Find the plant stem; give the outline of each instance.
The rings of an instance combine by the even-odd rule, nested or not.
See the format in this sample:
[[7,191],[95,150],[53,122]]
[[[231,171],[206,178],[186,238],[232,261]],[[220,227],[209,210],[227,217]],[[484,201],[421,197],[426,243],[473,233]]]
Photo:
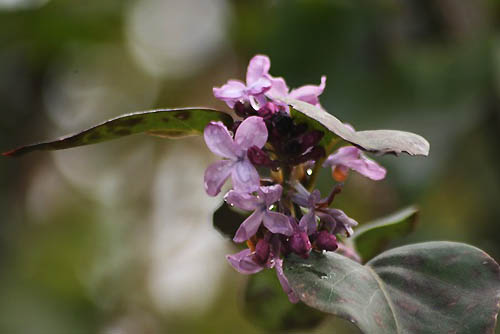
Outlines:
[[332,152],[336,145],[340,140],[340,138],[335,138],[326,146],[325,151],[325,156],[316,161],[311,175],[307,183],[306,189],[307,188],[310,192],[314,189],[316,182],[316,180],[324,162],[330,153]]

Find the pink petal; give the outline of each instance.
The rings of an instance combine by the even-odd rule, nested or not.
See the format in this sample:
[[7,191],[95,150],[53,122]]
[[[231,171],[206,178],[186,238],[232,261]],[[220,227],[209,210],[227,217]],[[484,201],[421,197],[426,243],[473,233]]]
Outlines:
[[241,150],[246,151],[252,146],[256,146],[261,149],[265,144],[267,140],[268,136],[268,132],[264,121],[261,117],[257,116],[251,116],[246,119],[241,123],[236,132],[235,137],[235,143]]
[[296,294],[292,290],[286,277],[284,274],[283,269],[283,260],[276,257],[275,262],[275,267],[278,279],[282,287],[282,288],[287,295],[291,303],[298,303],[299,299]]
[[205,127],[204,134],[204,139],[206,144],[211,151],[216,154],[220,156],[234,160],[238,159],[237,158],[237,148],[228,130],[222,122],[211,122]]
[[326,76],[321,76],[321,82],[319,86],[310,85],[306,85],[293,90],[292,90],[288,96],[291,98],[297,99],[314,105],[319,105],[319,97],[323,92],[325,88],[326,84]]
[[255,95],[262,94],[269,90],[271,87],[271,81],[264,77],[262,77],[257,80],[251,85],[247,87],[246,92],[249,95]]
[[226,202],[239,208],[244,210],[251,211],[255,210],[257,208],[258,200],[255,196],[251,196],[253,195],[246,193],[242,193],[234,190],[230,190],[225,196],[225,200]]
[[259,272],[264,268],[258,264],[253,261],[253,257],[250,249],[246,249],[236,254],[225,255],[230,264],[239,272],[243,274],[253,274]]
[[250,193],[255,191],[259,188],[260,184],[260,176],[255,168],[246,157],[244,160],[236,162],[233,169],[232,174],[232,180],[233,186],[236,191]]
[[330,230],[334,230],[336,228],[337,224],[336,220],[330,214],[326,212],[323,212],[318,210],[318,211],[315,212],[318,217],[323,221]]
[[235,103],[241,100],[247,100],[248,98],[246,94],[246,88],[245,84],[240,81],[234,80],[229,80],[226,84],[219,88],[214,86],[213,93],[216,98],[223,101],[227,103],[230,108],[233,108]]
[[336,220],[337,224],[336,228],[340,227],[339,226],[339,223],[343,225],[348,235],[349,236],[353,234],[353,230],[352,227],[354,227],[358,225],[358,223],[353,219],[347,216],[342,210],[336,209],[326,209],[327,212]]
[[307,233],[307,235],[309,235],[317,231],[317,225],[314,210],[311,210],[301,218],[299,224],[299,228],[303,231]]
[[248,86],[252,86],[255,82],[263,77],[266,77],[269,71],[270,67],[270,60],[268,56],[262,55],[255,55],[250,61],[247,70],[246,81]]
[[223,185],[227,179],[231,174],[233,167],[234,162],[230,160],[221,160],[212,164],[205,170],[204,179],[204,184],[205,190],[209,196],[216,196],[220,191]]
[[251,214],[240,226],[235,235],[232,241],[239,242],[243,242],[249,239],[256,234],[261,224],[264,213],[264,210],[258,209]]
[[288,96],[289,89],[285,81],[282,77],[274,78],[270,76],[269,77],[270,79],[272,84],[271,89],[266,92],[266,95],[273,99],[279,98],[280,97],[284,97]]
[[309,205],[309,207],[314,207],[316,203],[320,201],[321,199],[321,194],[319,190],[317,189],[316,189],[312,191],[308,199]]
[[353,146],[349,146],[347,147],[343,147],[337,150],[337,152],[328,157],[324,165],[335,166],[345,166],[373,180],[380,180],[384,178],[386,174],[386,170],[381,166],[374,161],[366,157],[362,154],[361,150]]
[[363,156],[359,160],[353,161],[346,166],[365,176],[373,180],[381,180],[385,178],[386,174],[386,169],[378,164],[374,161]]
[[282,186],[278,184],[275,185],[262,187],[259,188],[258,192],[266,206],[268,206],[276,202],[281,198],[282,192]]
[[345,146],[347,147],[342,147],[328,157],[323,166],[345,165],[350,161],[359,159],[361,152],[361,150],[356,147],[352,146]]
[[289,236],[293,235],[294,230],[287,216],[283,214],[267,210],[263,217],[263,221],[264,225],[267,229],[273,233],[277,233]]
[[266,96],[262,93],[263,94],[251,95],[249,96],[249,100],[251,105],[254,110],[258,110],[261,108],[268,102]]

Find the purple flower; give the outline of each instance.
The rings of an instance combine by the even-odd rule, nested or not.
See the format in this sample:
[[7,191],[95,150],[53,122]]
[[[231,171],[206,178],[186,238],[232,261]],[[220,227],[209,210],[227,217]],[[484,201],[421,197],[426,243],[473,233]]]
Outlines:
[[277,275],[278,278],[283,290],[287,294],[288,298],[291,303],[298,303],[299,299],[290,286],[288,280],[284,274],[283,269],[283,260],[279,258],[278,258],[276,259],[275,260],[275,267]]
[[[302,257],[307,258],[312,247],[309,238],[309,234],[312,234],[314,232],[308,227],[309,221],[305,214],[298,224],[295,218],[290,217],[294,231],[293,235],[288,239],[288,245],[291,251]],[[314,228],[315,231],[315,225]]]
[[[235,254],[231,254],[226,256],[229,263],[239,272],[243,274],[254,274],[266,268],[275,268],[278,279],[284,291],[292,303],[296,303],[300,300],[298,298],[291,288],[283,271],[283,261],[280,257],[281,242],[274,235],[271,241],[271,251],[266,263],[259,263],[256,256],[258,251],[257,248],[254,253],[250,249],[246,249]],[[261,239],[260,241],[265,239]]]
[[256,234],[262,222],[267,229],[271,232],[289,236],[293,234],[293,228],[288,219],[288,217],[280,213],[271,211],[269,207],[280,199],[282,192],[282,187],[279,185],[268,186],[257,189],[257,196],[235,190],[230,191],[226,194],[225,199],[229,204],[234,205],[244,210],[250,211],[254,211],[240,226],[233,239],[236,242],[243,242],[249,239]]
[[268,73],[270,66],[270,61],[267,56],[259,55],[255,55],[250,61],[247,69],[246,84],[237,80],[229,80],[226,84],[219,88],[215,87],[213,89],[213,93],[216,98],[225,102],[232,109],[237,102],[245,102],[249,101],[254,109],[257,110],[266,103],[266,96],[263,94],[271,88],[271,81],[268,77]]
[[300,183],[296,183],[293,188],[298,192],[292,195],[292,200],[299,205],[310,210],[300,219],[299,226],[309,235],[317,231],[316,214],[316,204],[320,202],[321,198],[320,192],[316,189],[310,194]]
[[329,229],[332,234],[342,233],[346,232],[347,236],[351,236],[353,233],[353,228],[359,224],[355,220],[347,216],[342,210],[331,208],[323,208],[318,210],[317,211],[319,217],[324,221],[326,225]]
[[315,241],[316,246],[319,250],[334,251],[339,247],[338,244],[336,237],[332,234],[325,230],[321,230],[318,234]]
[[272,99],[278,99],[278,101],[280,97],[287,97],[303,101],[316,106],[320,106],[319,97],[323,92],[325,88],[326,84],[326,76],[321,76],[321,82],[319,86],[311,85],[307,85],[294,89],[290,91],[285,81],[282,77],[274,78],[269,75],[272,85],[271,89],[267,91],[266,96]]
[[204,131],[204,139],[209,149],[214,153],[228,159],[218,161],[209,166],[205,171],[204,180],[205,189],[208,194],[215,197],[220,191],[222,186],[230,175],[232,178],[233,186],[235,190],[248,193],[257,190],[260,184],[260,178],[258,172],[249,160],[247,156],[248,149],[254,146],[262,148],[267,140],[268,133],[265,123],[261,117],[253,116],[244,120],[239,126],[236,132],[234,140],[226,127],[220,122],[212,122],[208,124]]
[[340,182],[344,181],[347,176],[349,169],[351,169],[373,180],[380,180],[384,178],[386,174],[386,170],[375,162],[364,155],[361,150],[353,146],[347,146],[339,149],[334,153],[328,157],[323,166],[331,166],[334,179]]
[[243,274],[253,274],[258,272],[265,268],[265,266],[255,261],[254,257],[254,253],[249,249],[244,250],[239,252],[235,254],[225,255],[230,264],[239,272]]
[[359,224],[353,219],[347,216],[342,210],[330,208],[328,206],[328,199],[322,200],[320,193],[317,189],[310,193],[299,183],[295,183],[294,187],[297,192],[292,195],[292,200],[299,205],[310,210],[306,215],[304,215],[299,224],[307,225],[308,234],[316,232],[317,226],[315,217],[318,216],[326,225],[333,234],[346,232],[349,237],[353,232],[353,227]]

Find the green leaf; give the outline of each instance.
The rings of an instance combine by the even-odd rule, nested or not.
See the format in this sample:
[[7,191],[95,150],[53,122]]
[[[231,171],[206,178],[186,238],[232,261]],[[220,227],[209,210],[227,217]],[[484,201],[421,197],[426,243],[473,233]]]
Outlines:
[[341,255],[329,252],[324,254],[314,253],[307,260],[294,256],[285,259],[285,273],[293,290],[304,303],[321,311],[330,313],[349,320],[365,333],[374,334],[399,334],[403,333],[422,334],[450,333],[459,334],[480,334],[493,333],[500,302],[500,269],[497,263],[483,251],[468,245],[450,242],[426,242],[392,249],[379,255],[363,266]]
[[283,291],[276,275],[275,270],[265,270],[249,277],[245,293],[244,313],[248,316],[252,323],[272,333],[294,330],[302,330],[311,329],[319,325],[325,318],[327,314],[309,307],[303,303],[291,304],[287,296]]
[[369,260],[374,257],[385,249],[390,241],[407,235],[413,232],[417,223],[418,214],[418,210],[415,206],[410,206],[394,213],[390,215],[362,225],[356,229],[351,239],[356,250],[364,262]]
[[319,122],[307,116],[303,113],[291,107],[290,113],[292,118],[296,124],[307,124],[309,130],[316,130],[320,131],[324,133],[323,137],[319,143],[320,146],[327,147],[331,143],[333,139],[340,138]]
[[123,115],[107,121],[76,134],[66,136],[56,140],[52,141],[29,145],[18,148],[8,152],[3,153],[4,156],[17,156],[38,150],[60,150],[80,146],[93,144],[115,139],[133,134],[145,132],[152,135],[170,138],[177,138],[194,135],[201,135],[206,125],[211,121],[221,121],[228,125],[232,124],[232,117],[228,114],[216,110],[196,108],[186,108],[184,109],[160,109]]
[[242,212],[234,208],[229,205],[224,201],[214,213],[212,221],[215,229],[219,231],[223,236],[232,240],[237,230],[241,224],[249,215]]
[[[397,155],[403,152],[413,155],[421,155],[428,156],[430,145],[424,138],[416,134],[408,132],[392,130],[353,131],[337,118],[320,108],[305,102],[289,98],[280,98],[286,103],[309,119],[307,123],[315,129],[327,129],[327,138],[322,138],[322,144],[329,143],[329,141],[337,136],[350,143],[367,151],[382,154],[392,153]],[[292,110],[292,117],[297,118],[297,113]]]

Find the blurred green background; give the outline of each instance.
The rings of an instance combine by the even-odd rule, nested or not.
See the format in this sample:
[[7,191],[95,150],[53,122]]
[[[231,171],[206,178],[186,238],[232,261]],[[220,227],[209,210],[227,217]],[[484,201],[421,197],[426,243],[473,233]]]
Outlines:
[[[399,244],[431,240],[451,240],[471,243],[500,260],[500,2],[492,0],[378,0],[374,1],[320,0],[0,0],[0,151],[23,144],[57,137],[124,113],[161,107],[204,106],[227,108],[212,97],[212,86],[223,84],[228,78],[244,78],[247,62],[256,52],[271,56],[273,76],[284,76],[291,87],[318,82],[323,73],[328,77],[327,88],[320,101],[328,111],[359,129],[391,128],[417,132],[431,141],[431,157],[374,157],[389,170],[386,179],[377,183],[352,174],[336,204],[361,223],[414,203],[421,207],[419,230]],[[222,198],[209,198],[203,192],[203,170],[215,158],[198,137],[176,142],[138,135],[103,144],[50,153],[37,153],[17,159],[0,159],[0,212],[0,334],[100,333],[105,334],[153,333],[263,333],[245,314],[242,300],[246,278],[232,270],[223,256],[236,250],[211,227],[211,214]],[[340,320],[328,320],[313,333],[359,333],[354,327]],[[325,171],[321,184],[325,193],[331,184]]]

